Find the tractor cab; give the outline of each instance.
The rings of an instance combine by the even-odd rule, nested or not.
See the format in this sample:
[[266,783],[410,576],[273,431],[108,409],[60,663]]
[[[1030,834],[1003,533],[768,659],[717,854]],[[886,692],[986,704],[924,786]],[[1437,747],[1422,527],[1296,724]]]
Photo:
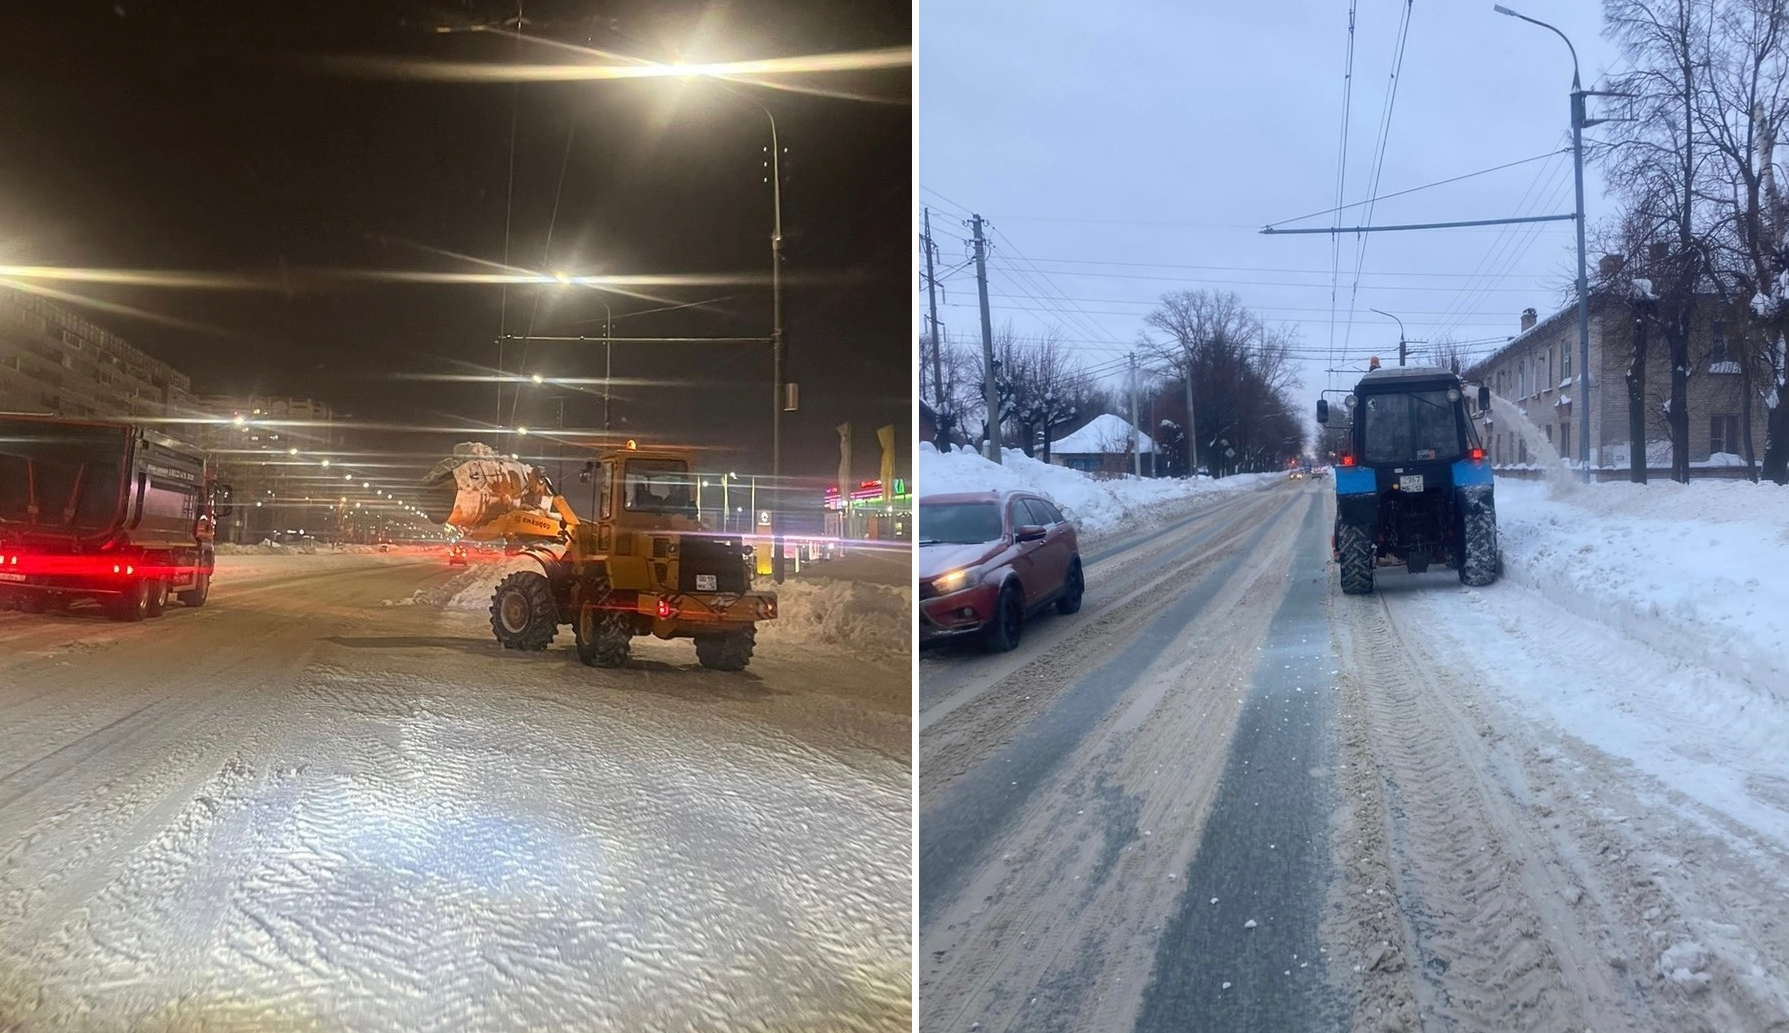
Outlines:
[[[1375,567],[1397,565],[1419,574],[1435,563],[1455,568],[1466,585],[1486,585],[1495,579],[1497,556],[1492,478],[1464,381],[1458,375],[1440,367],[1401,367],[1371,369],[1344,400],[1346,424],[1332,428],[1328,400],[1319,400],[1317,417],[1340,450],[1335,469],[1337,508],[1334,548],[1345,594],[1372,592]],[[1488,408],[1489,390],[1481,386],[1477,391],[1478,413]]]

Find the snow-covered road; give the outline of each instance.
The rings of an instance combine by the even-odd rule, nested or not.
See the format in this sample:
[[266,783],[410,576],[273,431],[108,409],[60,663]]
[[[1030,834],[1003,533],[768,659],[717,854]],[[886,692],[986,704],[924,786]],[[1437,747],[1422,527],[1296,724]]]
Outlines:
[[910,689],[906,658],[854,654],[815,635],[767,636],[747,673],[704,672],[687,644],[639,640],[629,668],[605,672],[582,667],[563,640],[545,654],[504,653],[477,612],[390,603],[438,588],[452,577],[437,556],[225,557],[208,606],[135,625],[112,624],[93,612],[0,618],[0,1030],[249,1029],[406,1030],[563,1029],[900,1030],[910,1023]]
[[[1555,499],[1540,485],[1499,486],[1509,576],[1487,589],[1463,589],[1452,571],[1383,573],[1375,596],[1341,596],[1328,550],[1332,491],[1324,482],[1188,501],[1178,516],[1088,564],[1088,604],[1077,617],[1039,619],[1016,655],[935,654],[922,658],[920,696],[920,1024],[922,1029],[1278,1030],[1789,1031],[1789,692],[1778,642],[1789,625],[1769,563],[1789,538],[1768,488],[1634,489]],[[1721,508],[1727,522],[1692,527],[1672,506]]]

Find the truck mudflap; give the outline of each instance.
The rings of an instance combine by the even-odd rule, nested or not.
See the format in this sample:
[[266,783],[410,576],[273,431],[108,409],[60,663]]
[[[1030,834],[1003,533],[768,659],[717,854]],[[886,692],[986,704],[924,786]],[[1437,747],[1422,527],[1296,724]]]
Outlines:
[[635,611],[651,620],[651,634],[662,639],[688,636],[713,631],[719,625],[740,625],[775,619],[777,615],[777,598],[773,593],[749,592],[739,595],[715,594],[658,594],[642,592],[636,598]]

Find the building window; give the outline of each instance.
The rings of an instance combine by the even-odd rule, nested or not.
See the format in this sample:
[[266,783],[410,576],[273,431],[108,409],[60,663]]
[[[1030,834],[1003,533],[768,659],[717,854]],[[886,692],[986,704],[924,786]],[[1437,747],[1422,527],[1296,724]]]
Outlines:
[[1549,391],[1553,385],[1553,348],[1547,348],[1545,355],[1545,364],[1543,384]]
[[1710,454],[1723,453],[1737,453],[1739,446],[1739,432],[1738,417],[1734,415],[1715,415],[1710,417]]
[[1560,425],[1559,444],[1559,449],[1561,456],[1569,460],[1571,456],[1570,439],[1570,423],[1563,423]]
[[1710,351],[1709,356],[1711,365],[1723,363],[1729,360],[1727,348],[1725,326],[1724,321],[1716,320],[1711,325]]
[[1553,426],[1549,424],[1545,429],[1546,436],[1549,444],[1552,444],[1554,439]]
[[1561,359],[1560,363],[1561,371],[1561,378],[1562,382],[1570,380],[1572,376],[1571,369],[1571,349],[1568,347],[1561,349]]

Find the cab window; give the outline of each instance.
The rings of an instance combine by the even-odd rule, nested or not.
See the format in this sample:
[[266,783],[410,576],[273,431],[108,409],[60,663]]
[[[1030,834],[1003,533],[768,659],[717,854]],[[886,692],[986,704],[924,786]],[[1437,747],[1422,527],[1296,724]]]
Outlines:
[[694,504],[691,480],[685,463],[681,460],[657,459],[630,459],[625,462],[623,500],[624,508],[629,511],[674,514],[693,513]]

